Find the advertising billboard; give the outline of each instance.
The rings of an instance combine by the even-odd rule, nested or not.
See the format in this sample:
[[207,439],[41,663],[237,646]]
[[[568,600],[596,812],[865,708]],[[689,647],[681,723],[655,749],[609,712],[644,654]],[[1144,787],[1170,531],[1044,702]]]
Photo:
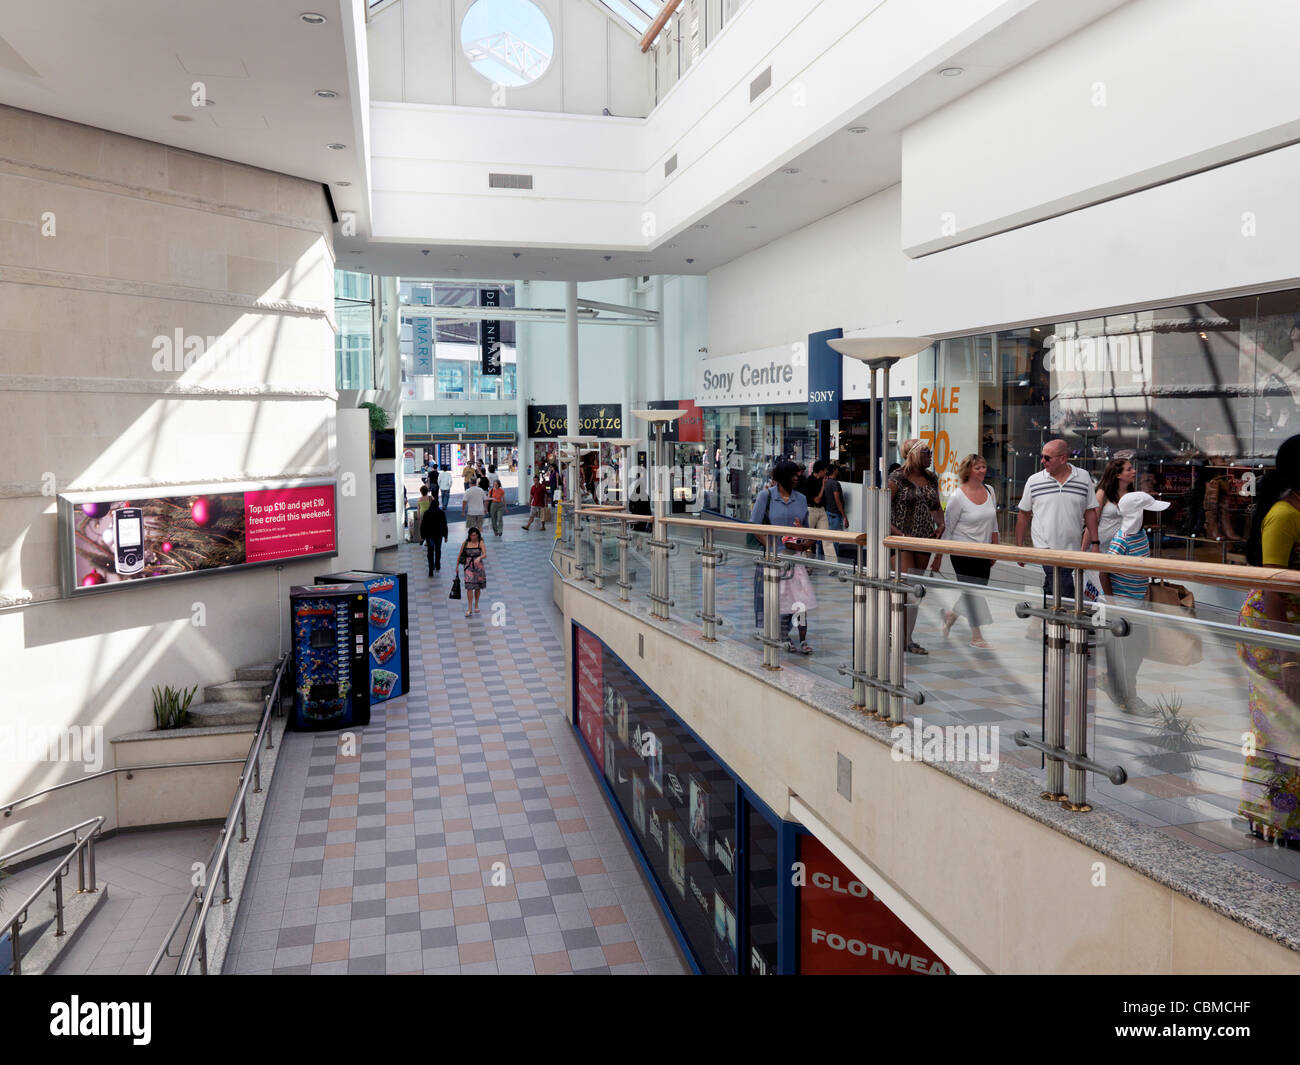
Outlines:
[[61,573],[64,595],[73,596],[128,585],[306,557],[335,555],[337,551],[335,485],[332,481],[273,485],[205,486],[169,490],[166,494],[72,493],[58,497]]

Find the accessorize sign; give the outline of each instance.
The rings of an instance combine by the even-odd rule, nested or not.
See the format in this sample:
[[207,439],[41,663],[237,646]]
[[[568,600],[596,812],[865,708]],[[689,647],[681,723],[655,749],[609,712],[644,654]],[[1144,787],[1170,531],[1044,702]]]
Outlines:
[[701,408],[753,404],[805,404],[808,399],[808,363],[806,343],[796,343],[743,354],[701,359],[697,367],[695,401]]
[[593,436],[605,438],[618,438],[623,437],[622,404],[582,404],[579,409],[581,425],[579,432],[571,432],[568,427],[567,406],[559,404],[528,407],[529,437],[539,439],[569,436]]
[[337,554],[335,483],[321,483],[215,491],[203,488],[162,496],[114,496],[101,493],[59,496],[59,529],[64,595],[74,595],[121,585],[242,567],[286,559]]

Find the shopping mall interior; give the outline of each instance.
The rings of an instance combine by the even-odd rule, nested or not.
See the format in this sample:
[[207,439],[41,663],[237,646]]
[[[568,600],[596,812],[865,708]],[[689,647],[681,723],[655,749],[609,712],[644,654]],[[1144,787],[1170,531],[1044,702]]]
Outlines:
[[1300,105],[1294,77],[1300,6],[1268,0],[601,0],[1,0],[0,5],[0,427],[0,972],[12,975],[1143,975],[1300,974]]

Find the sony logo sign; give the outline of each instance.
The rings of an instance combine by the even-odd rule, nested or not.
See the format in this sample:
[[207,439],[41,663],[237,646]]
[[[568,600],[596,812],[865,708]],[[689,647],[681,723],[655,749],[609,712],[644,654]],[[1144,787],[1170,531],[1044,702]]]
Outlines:
[[810,390],[809,397],[811,402],[831,402],[836,398],[836,394],[834,390]]

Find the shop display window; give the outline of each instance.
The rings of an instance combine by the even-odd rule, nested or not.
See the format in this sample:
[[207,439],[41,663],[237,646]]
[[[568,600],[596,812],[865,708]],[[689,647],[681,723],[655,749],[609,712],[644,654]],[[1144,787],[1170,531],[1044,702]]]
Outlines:
[[770,471],[777,461],[788,459],[800,464],[810,464],[817,456],[817,425],[809,422],[806,407],[786,406],[771,407],[744,406],[705,409],[704,416],[703,470],[700,478],[712,485],[704,499],[704,507],[743,520],[748,520],[757,494],[767,485]]

